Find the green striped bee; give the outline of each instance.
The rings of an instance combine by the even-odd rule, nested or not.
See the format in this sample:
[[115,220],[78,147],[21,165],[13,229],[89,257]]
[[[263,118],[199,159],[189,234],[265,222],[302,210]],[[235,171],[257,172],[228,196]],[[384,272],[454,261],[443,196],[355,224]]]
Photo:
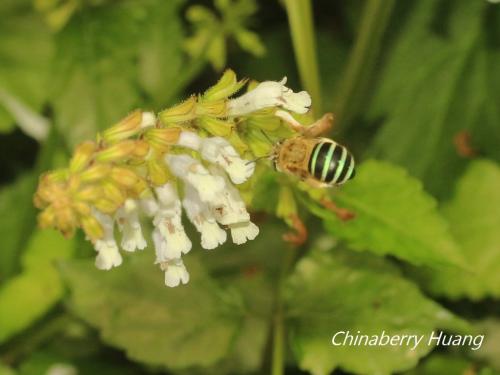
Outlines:
[[272,160],[273,158],[275,168],[279,171],[296,176],[310,185],[314,187],[328,187],[341,185],[355,176],[355,163],[354,158],[347,148],[328,138],[312,137],[320,132],[324,132],[325,128],[329,128],[333,119],[333,115],[329,114],[310,127],[306,127],[299,136],[282,141],[275,145]]

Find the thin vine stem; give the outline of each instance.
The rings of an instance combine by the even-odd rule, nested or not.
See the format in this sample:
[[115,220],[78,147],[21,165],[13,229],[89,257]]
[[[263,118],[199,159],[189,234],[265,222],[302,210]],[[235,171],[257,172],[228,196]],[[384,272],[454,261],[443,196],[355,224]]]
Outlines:
[[339,88],[334,100],[333,106],[337,125],[346,126],[359,106],[362,99],[365,87],[378,56],[381,42],[395,4],[395,0],[372,0],[366,2],[361,21],[358,35],[345,68]]
[[312,5],[310,0],[285,0],[284,4],[287,12],[291,36],[294,49],[295,57],[299,73],[303,86],[311,95],[314,105],[312,109],[315,118],[322,113],[321,90],[319,75],[319,69],[317,60],[315,34]]

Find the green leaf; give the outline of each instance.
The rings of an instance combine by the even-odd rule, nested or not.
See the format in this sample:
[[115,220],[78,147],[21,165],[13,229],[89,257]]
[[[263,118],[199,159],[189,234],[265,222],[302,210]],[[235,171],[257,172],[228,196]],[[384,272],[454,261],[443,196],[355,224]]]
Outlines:
[[17,265],[17,260],[24,244],[26,234],[25,232],[26,212],[32,208],[32,196],[35,179],[33,175],[23,175],[17,179],[14,183],[5,187],[0,190],[0,236],[2,239],[2,248],[0,252],[0,282],[11,276],[16,271]]
[[95,7],[84,7],[78,14],[74,15],[66,26],[57,36],[57,52],[54,69],[57,73],[52,84],[52,100],[55,111],[56,124],[72,147],[84,139],[93,139],[97,131],[112,125],[141,103],[140,94],[136,87],[137,71],[136,63],[138,46],[142,31],[148,20],[145,5],[138,6],[129,0]]
[[[36,111],[40,111],[48,96],[47,88],[49,81],[50,63],[53,52],[53,44],[50,32],[43,22],[40,16],[33,11],[31,2],[27,0],[4,0],[0,6],[0,14],[2,14],[2,21],[0,25],[0,69],[0,90],[7,92],[11,96],[16,98],[30,108]],[[15,122],[13,116],[0,102],[0,133],[12,130]]]
[[453,182],[462,172],[466,164],[465,158],[459,156],[453,142],[453,136],[462,131],[482,134],[482,140],[473,136],[474,142],[487,140],[488,144],[472,144],[483,151],[498,150],[497,142],[491,142],[495,135],[500,136],[498,125],[500,118],[499,102],[500,98],[499,70],[494,68],[498,62],[500,50],[489,43],[484,18],[487,13],[492,20],[499,14],[500,8],[483,1],[473,1],[463,0],[446,3],[448,7],[443,8],[443,3],[430,0],[418,1],[411,11],[389,56],[370,112],[372,118],[386,118],[382,128],[377,134],[370,154],[406,166],[411,174],[423,180],[427,189],[440,197],[448,195],[452,188]]
[[209,370],[205,368],[203,374],[220,374],[253,373],[262,369],[262,364],[266,354],[265,350],[270,327],[275,294],[275,287],[280,274],[280,268],[287,251],[279,233],[287,230],[286,226],[275,220],[270,220],[259,226],[261,231],[256,239],[244,245],[237,246],[227,243],[204,257],[204,263],[210,271],[211,275],[224,284],[231,285],[242,297],[244,308],[244,318],[231,351],[226,355],[225,359]]
[[470,268],[470,272],[461,272],[457,270],[443,270],[443,272],[435,273],[425,270],[422,276],[423,281],[433,293],[453,298],[467,297],[475,300],[487,297],[500,297],[500,275],[498,271],[500,264],[500,215],[500,189],[500,167],[491,161],[481,160],[472,163],[463,177],[459,180],[453,200],[445,207],[444,212],[450,223],[452,232],[461,245],[463,256]]
[[314,206],[310,206],[313,211],[325,220],[326,229],[334,236],[347,242],[355,250],[370,251],[380,255],[390,254],[414,264],[424,264],[432,266],[453,265],[464,266],[459,251],[448,229],[447,223],[438,212],[435,200],[423,190],[420,182],[407,174],[404,169],[384,162],[369,160],[358,167],[355,179],[344,185],[333,197],[340,207],[344,207],[355,213],[356,217],[346,222],[340,220],[331,212]]
[[483,321],[476,323],[476,326],[481,333],[484,334],[484,342],[480,349],[471,353],[473,357],[487,363],[500,372],[500,321],[494,318],[490,318]]
[[158,269],[154,273],[154,266],[149,251],[134,255],[118,269],[107,272],[97,270],[92,261],[72,261],[60,268],[72,292],[71,306],[80,317],[99,329],[104,341],[125,350],[130,358],[153,365],[159,365],[173,369],[182,369],[194,366],[207,366],[212,365],[226,356],[238,331],[242,319],[241,300],[237,294],[216,284],[206,273],[196,259],[188,257],[186,263],[191,275],[191,279],[188,285],[171,289],[164,286],[162,272]]
[[462,375],[467,374],[470,372],[477,373],[476,370],[477,365],[467,359],[456,356],[453,356],[441,354],[433,354],[423,363],[413,370],[404,374],[407,375],[440,375],[444,374],[451,375]]
[[58,232],[51,230],[38,230],[31,237],[22,259],[24,270],[18,275],[10,279],[0,287],[0,343],[4,341],[28,327],[50,310],[62,296],[63,290],[60,278],[52,263],[56,260],[66,259],[70,257],[73,251],[73,242],[65,239]]
[[16,373],[13,369],[2,364],[0,364],[0,375],[16,375]]
[[[335,249],[327,252],[314,251],[298,263],[295,271],[288,281],[286,292],[286,314],[288,319],[290,340],[300,367],[316,375],[329,373],[338,367],[350,372],[366,374],[386,374],[411,368],[416,365],[418,359],[432,350],[427,341],[431,332],[438,328],[443,328],[462,331],[468,329],[467,325],[434,302],[423,296],[415,285],[401,277],[395,268],[382,259],[365,254],[359,254]],[[353,334],[379,335],[384,331],[386,335],[425,335],[426,339],[413,350],[408,345],[394,346],[332,346],[332,337],[338,331],[349,331]]]
[[44,315],[62,295],[62,287],[57,272],[50,266],[47,265],[36,269],[26,271],[10,279],[4,284],[0,290],[0,342],[3,342],[15,334],[20,332],[29,326],[37,319]]
[[148,8],[148,22],[144,30],[141,40],[139,56],[139,80],[142,86],[152,98],[155,106],[164,106],[169,103],[164,102],[165,98],[170,97],[172,84],[178,77],[183,67],[182,48],[183,30],[179,16],[180,6],[185,2],[182,0],[168,1],[158,0],[153,0]]

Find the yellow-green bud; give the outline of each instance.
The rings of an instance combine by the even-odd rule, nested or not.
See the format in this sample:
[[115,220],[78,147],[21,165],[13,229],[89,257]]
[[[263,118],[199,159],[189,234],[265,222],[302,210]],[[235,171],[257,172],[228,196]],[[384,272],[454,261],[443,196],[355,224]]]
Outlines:
[[256,127],[261,129],[267,132],[272,132],[278,130],[282,126],[280,118],[274,116],[275,108],[270,109],[265,109],[253,114],[247,118],[247,124],[250,129]]
[[126,198],[124,193],[120,188],[118,185],[111,181],[107,180],[102,182],[102,187],[105,198],[106,198],[118,205],[120,205],[124,202]]
[[250,148],[252,152],[256,157],[260,157],[268,155],[270,153],[273,146],[270,142],[265,136],[262,132],[255,128],[249,127],[246,135],[246,139]]
[[199,125],[211,134],[218,136],[227,137],[230,135],[234,128],[234,124],[215,118],[206,116],[202,116],[196,121]]
[[95,164],[82,172],[80,175],[80,179],[82,183],[84,183],[93,182],[101,179],[107,176],[110,172],[111,167],[107,164]]
[[102,188],[96,185],[91,185],[93,186],[88,186],[83,188],[77,192],[76,192],[74,197],[79,201],[88,202],[93,202],[97,200],[102,197],[103,193]]
[[129,188],[136,184],[140,178],[135,172],[130,169],[123,167],[113,167],[110,174],[110,178],[116,182],[121,186]]
[[71,160],[69,164],[69,169],[71,173],[77,173],[83,170],[87,166],[93,155],[97,147],[96,143],[91,141],[87,141],[78,145]]
[[102,162],[106,162],[121,161],[126,158],[130,156],[133,152],[135,148],[136,142],[132,140],[125,140],[104,149],[96,154],[95,160]]
[[104,213],[108,214],[112,214],[120,207],[117,204],[109,200],[104,198],[99,199],[93,203],[96,208]]
[[108,143],[112,143],[120,141],[128,138],[136,134],[140,131],[143,114],[141,110],[135,110],[135,111],[110,128],[106,130],[102,134],[102,139]]
[[148,153],[149,151],[149,145],[146,141],[142,140],[138,140],[137,142],[136,140],[136,146],[133,152],[132,156],[135,158],[140,159],[144,159]]
[[144,191],[148,190],[148,185],[144,178],[138,178],[138,179],[134,185],[132,186],[131,186],[130,190],[133,195],[133,198],[139,198],[144,192]]
[[163,185],[171,178],[170,174],[165,165],[161,160],[157,159],[152,159],[147,162],[148,175],[150,180],[154,185],[159,186]]
[[213,117],[227,117],[227,106],[225,100],[221,99],[216,101],[202,101],[197,103],[196,110],[196,115],[201,116],[205,115]]
[[97,240],[103,237],[104,234],[102,226],[100,224],[94,217],[90,215],[86,215],[81,218],[81,225],[87,236],[93,241]]
[[217,83],[217,84],[208,89],[203,95],[203,99],[209,101],[213,101],[227,98],[235,93],[241,89],[245,84],[248,80],[237,81],[236,75],[233,70],[227,69],[224,73],[220,80]]
[[75,214],[70,207],[60,207],[57,211],[57,215],[55,215],[55,225],[58,230],[67,238],[71,237],[74,233],[77,222]]
[[81,216],[90,215],[91,211],[91,209],[89,205],[83,202],[78,201],[73,203],[73,206],[76,212]]
[[148,130],[145,134],[145,138],[153,148],[157,150],[162,152],[167,150],[170,146],[175,145],[178,141],[181,132],[181,128],[174,127],[170,128],[157,128]]
[[191,96],[190,98],[180,104],[165,110],[161,112],[158,116],[161,121],[165,124],[169,124],[174,123],[190,121],[196,117],[195,111],[196,101],[196,96]]
[[227,139],[239,154],[242,155],[248,150],[248,145],[241,139],[237,133],[238,132],[232,132]]
[[54,207],[49,207],[39,213],[37,218],[38,220],[38,225],[43,229],[49,228],[54,226],[55,222],[55,212],[53,208]]

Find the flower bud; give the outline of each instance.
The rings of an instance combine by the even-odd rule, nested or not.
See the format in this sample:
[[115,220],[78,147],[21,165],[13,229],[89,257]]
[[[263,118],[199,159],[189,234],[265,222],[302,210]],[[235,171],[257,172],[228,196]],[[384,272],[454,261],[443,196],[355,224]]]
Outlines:
[[134,185],[130,187],[130,190],[133,196],[133,198],[137,199],[141,197],[144,192],[148,190],[149,186],[145,179],[141,178],[138,178],[138,179]]
[[133,152],[136,146],[136,142],[131,140],[125,140],[113,145],[98,152],[95,158],[97,161],[104,162],[108,162],[121,161],[126,158],[130,156]]
[[176,128],[157,128],[148,130],[145,134],[145,137],[151,146],[160,151],[166,151],[170,146],[174,145],[178,142],[181,131],[181,128],[174,127]]
[[234,128],[233,124],[227,122],[222,120],[211,117],[206,116],[202,116],[197,120],[198,124],[210,133],[217,136],[227,137],[230,135]]
[[87,141],[78,145],[71,160],[69,164],[69,169],[71,173],[76,173],[82,171],[87,165],[91,159],[97,147],[96,143],[91,141]]
[[227,136],[227,139],[240,155],[243,155],[248,149],[249,148],[247,144],[241,139],[237,133],[238,132],[232,132],[228,138]]
[[237,80],[236,75],[233,70],[227,69],[224,73],[220,80],[217,83],[217,84],[208,89],[203,95],[203,99],[209,101],[214,101],[226,98],[232,95],[241,89],[245,85],[247,81],[246,79],[239,82]]
[[37,218],[39,227],[43,229],[46,229],[54,226],[55,224],[55,213],[53,207],[49,207],[39,213]]
[[142,140],[138,140],[137,142],[136,140],[136,145],[132,155],[135,158],[140,159],[144,159],[148,153],[149,151],[149,145],[146,141]]
[[226,100],[218,100],[216,101],[203,101],[198,103],[196,107],[196,116],[202,116],[204,115],[214,117],[227,117],[226,104]]
[[156,159],[150,159],[147,164],[148,174],[151,181],[154,185],[159,186],[163,185],[171,178],[170,174],[162,160]]
[[141,110],[135,110],[135,111],[110,128],[106,130],[102,133],[102,138],[108,143],[114,143],[128,138],[136,134],[140,130],[143,114]]
[[108,199],[113,202],[119,206],[120,205],[124,202],[126,198],[124,192],[120,189],[118,185],[109,180],[105,180],[102,184],[102,187],[105,198]]
[[81,216],[89,215],[91,213],[91,209],[89,205],[83,202],[78,202],[78,201],[73,203],[73,206],[76,212]]
[[88,202],[93,202],[97,200],[102,197],[103,193],[102,188],[98,186],[92,185],[94,186],[88,186],[83,188],[76,193],[74,197],[79,201]]
[[102,226],[99,223],[94,217],[90,215],[85,216],[81,218],[81,223],[82,227],[85,232],[86,235],[93,241],[97,240],[103,237],[104,234]]
[[137,174],[130,169],[122,167],[113,167],[110,174],[111,179],[112,179],[120,185],[124,187],[132,187],[138,181],[139,177]]
[[108,214],[112,214],[118,209],[119,205],[109,200],[104,198],[101,198],[96,201],[93,204],[98,210],[103,212],[104,213]]
[[188,121],[193,120],[196,116],[195,112],[196,98],[195,96],[191,96],[190,98],[180,104],[165,110],[160,113],[158,117],[164,124],[168,124]]
[[96,164],[88,168],[80,174],[80,181],[83,183],[87,183],[96,181],[101,179],[105,177],[110,173],[111,167],[107,164]]
[[74,233],[77,222],[75,214],[70,207],[62,207],[57,210],[57,215],[55,215],[55,227],[67,238],[71,237]]

